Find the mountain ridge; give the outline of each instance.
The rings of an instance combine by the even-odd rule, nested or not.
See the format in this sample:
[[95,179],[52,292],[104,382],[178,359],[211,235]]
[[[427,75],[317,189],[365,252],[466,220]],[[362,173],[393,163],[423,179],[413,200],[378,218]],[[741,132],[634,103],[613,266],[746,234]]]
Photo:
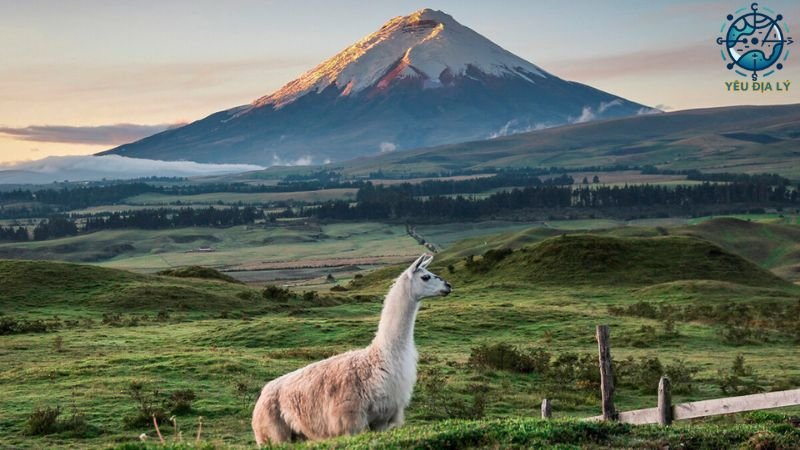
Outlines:
[[712,172],[778,173],[784,176],[800,179],[800,167],[796,163],[800,153],[800,104],[762,106],[738,106],[695,109],[574,124],[512,135],[495,139],[466,142],[411,150],[406,152],[358,158],[341,165],[349,175],[359,175],[377,171],[402,173],[428,173],[470,169],[474,170],[508,167],[561,167],[572,168],[622,165],[637,166],[651,165],[666,169],[683,170],[694,169]]

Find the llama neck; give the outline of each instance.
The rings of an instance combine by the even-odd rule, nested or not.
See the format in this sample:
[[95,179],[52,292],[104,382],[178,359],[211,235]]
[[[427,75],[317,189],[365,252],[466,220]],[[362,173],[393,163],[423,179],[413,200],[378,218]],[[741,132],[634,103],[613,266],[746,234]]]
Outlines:
[[399,355],[405,352],[414,350],[414,340],[413,336],[415,320],[419,304],[407,289],[407,283],[399,279],[390,290],[385,300],[376,336],[373,341],[372,346],[384,353]]

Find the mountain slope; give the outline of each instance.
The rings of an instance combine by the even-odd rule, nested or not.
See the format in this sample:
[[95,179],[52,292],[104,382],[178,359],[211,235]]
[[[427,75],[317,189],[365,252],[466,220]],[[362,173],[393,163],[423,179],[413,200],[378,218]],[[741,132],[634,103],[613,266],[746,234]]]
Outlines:
[[315,164],[404,149],[481,139],[523,131],[602,118],[630,116],[650,109],[582,84],[565,81],[510,53],[442,12],[426,9],[389,21],[380,29],[273,93],[246,105],[219,112],[201,120],[104,152],[133,157],[172,160],[186,159],[201,162],[244,162],[265,165]]
[[671,169],[698,169],[711,172],[769,172],[800,179],[800,167],[797,163],[800,152],[800,104],[773,106],[745,106],[689,110],[578,124],[520,134],[501,138],[428,148],[355,160],[344,164],[345,171],[351,174],[364,174],[379,170],[386,172],[434,172],[471,168],[537,166],[581,167],[623,164],[639,166],[648,164]]

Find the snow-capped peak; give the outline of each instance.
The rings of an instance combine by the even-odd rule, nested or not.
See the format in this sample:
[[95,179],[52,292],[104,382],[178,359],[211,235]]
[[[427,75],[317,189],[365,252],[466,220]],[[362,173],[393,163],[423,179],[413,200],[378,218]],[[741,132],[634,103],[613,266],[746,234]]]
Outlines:
[[382,88],[393,79],[409,77],[421,77],[428,88],[440,87],[444,78],[465,75],[469,67],[491,76],[512,76],[521,77],[535,84],[535,77],[547,77],[546,71],[505,50],[471,29],[460,24],[445,12],[423,9],[409,15],[393,18],[379,29],[270,95],[257,99],[249,109],[270,105],[277,109],[311,92],[320,92],[334,83],[343,96],[351,95],[371,87]]

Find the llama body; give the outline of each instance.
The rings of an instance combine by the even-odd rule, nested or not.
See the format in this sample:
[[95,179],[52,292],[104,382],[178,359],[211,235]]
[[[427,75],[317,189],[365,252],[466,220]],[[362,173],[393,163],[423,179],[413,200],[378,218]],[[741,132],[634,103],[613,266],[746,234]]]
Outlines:
[[385,300],[380,322],[375,338],[368,347],[338,355],[309,365],[271,381],[263,389],[254,409],[252,426],[258,445],[268,442],[274,443],[306,439],[321,439],[371,430],[382,431],[401,425],[404,419],[404,411],[410,401],[416,379],[417,354],[413,339],[414,323],[421,298],[437,295],[448,295],[451,285],[424,269],[433,258],[424,254],[396,280]]

